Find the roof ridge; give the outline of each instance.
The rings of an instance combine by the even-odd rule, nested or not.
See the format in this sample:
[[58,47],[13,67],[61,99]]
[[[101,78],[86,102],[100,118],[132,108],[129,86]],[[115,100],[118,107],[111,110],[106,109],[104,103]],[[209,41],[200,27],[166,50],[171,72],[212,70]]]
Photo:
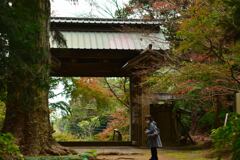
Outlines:
[[133,19],[117,18],[91,18],[75,17],[51,17],[51,20],[75,20],[90,21],[112,21],[119,22],[117,21],[122,22],[130,22],[134,21],[141,22],[159,22],[163,19],[156,19],[152,20],[144,19]]

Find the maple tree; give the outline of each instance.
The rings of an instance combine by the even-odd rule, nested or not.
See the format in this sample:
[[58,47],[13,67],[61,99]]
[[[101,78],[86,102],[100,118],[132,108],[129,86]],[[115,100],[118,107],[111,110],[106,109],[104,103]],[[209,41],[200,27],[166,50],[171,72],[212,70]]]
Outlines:
[[115,111],[115,112],[111,114],[112,121],[107,124],[107,128],[97,135],[98,138],[102,140],[108,140],[112,141],[113,139],[113,133],[115,129],[118,129],[122,135],[123,141],[128,141],[130,137],[129,136],[129,116],[127,110],[123,108],[120,108]]
[[192,125],[192,130],[195,130],[198,122],[205,119],[206,121],[205,115],[214,114],[211,127],[206,129],[209,131],[212,127],[218,127],[221,123],[221,113],[232,111],[234,106],[234,93],[239,90],[239,70],[239,61],[239,26],[235,25],[240,22],[236,13],[238,4],[231,0],[227,1],[221,1],[215,0],[213,1],[196,1],[189,6],[187,10],[181,10],[181,16],[178,20],[176,33],[176,43],[173,44],[171,59],[168,63],[149,78],[149,83],[152,84],[152,90],[156,92],[167,92],[175,95],[181,99],[177,103],[176,107],[181,107],[192,111]]

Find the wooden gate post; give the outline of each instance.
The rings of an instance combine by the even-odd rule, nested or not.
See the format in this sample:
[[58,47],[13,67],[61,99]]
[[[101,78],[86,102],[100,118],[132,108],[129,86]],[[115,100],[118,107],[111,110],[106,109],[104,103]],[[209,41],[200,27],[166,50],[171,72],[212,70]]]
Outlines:
[[240,93],[236,93],[235,98],[235,109],[236,113],[240,114]]
[[131,136],[132,144],[138,146],[146,146],[146,136],[144,132],[146,127],[145,119],[145,115],[149,114],[150,112],[148,101],[148,98],[146,94],[146,89],[144,83],[143,85],[144,79],[145,78],[138,76],[134,76],[130,77],[130,87],[131,107]]

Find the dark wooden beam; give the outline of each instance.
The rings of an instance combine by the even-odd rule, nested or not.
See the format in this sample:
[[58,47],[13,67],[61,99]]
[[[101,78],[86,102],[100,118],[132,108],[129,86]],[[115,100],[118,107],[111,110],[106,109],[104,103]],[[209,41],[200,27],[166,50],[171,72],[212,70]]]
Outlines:
[[[61,31],[78,31],[87,32],[85,31],[92,32],[135,32],[144,33],[148,31],[146,30],[151,30],[151,33],[158,33],[160,29],[159,25],[153,24],[115,24],[111,23],[107,24],[91,23],[59,23],[51,22],[51,26],[50,29],[54,31],[54,30]],[[127,31],[126,29],[127,27]]]
[[141,53],[141,50],[119,50],[101,49],[77,49],[59,48],[51,48],[50,50],[52,55],[56,56],[54,57],[65,58],[73,57],[75,58],[79,57],[80,58],[93,58],[110,59],[124,59],[122,58],[130,59],[136,56]]
[[100,70],[104,70],[109,71],[109,70],[113,71],[117,71],[117,70],[121,69],[122,63],[68,63],[66,62],[61,64],[61,69],[78,70],[84,70],[91,71]]
[[58,65],[53,65],[51,75],[54,76],[91,76],[96,77],[94,76],[101,77],[112,76],[116,77],[129,76],[129,72],[123,72],[121,68],[128,61],[141,53],[139,50],[104,50],[96,49],[98,50],[76,49],[53,49],[52,47],[51,52],[54,62]]
[[93,72],[83,71],[76,71],[72,72],[68,71],[59,71],[55,72],[53,70],[50,75],[56,77],[128,77],[131,75],[128,73],[120,72],[104,71]]
[[121,69],[123,63],[115,63],[111,62],[107,63],[81,63],[63,62],[60,67],[56,68],[53,68],[51,75],[54,76],[91,76],[96,77],[94,76],[101,77],[114,76],[118,77],[127,76],[128,74],[127,72],[123,72]]

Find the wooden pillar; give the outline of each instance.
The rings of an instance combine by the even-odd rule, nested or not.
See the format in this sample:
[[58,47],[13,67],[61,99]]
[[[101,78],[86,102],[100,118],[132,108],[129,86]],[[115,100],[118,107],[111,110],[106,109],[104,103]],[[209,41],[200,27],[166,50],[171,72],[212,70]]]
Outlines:
[[240,114],[240,93],[236,93],[236,95],[235,100],[236,98],[235,103],[236,107],[235,108],[236,113]]
[[146,136],[144,132],[146,127],[145,118],[144,120],[145,115],[149,114],[150,112],[148,101],[148,98],[145,93],[146,93],[146,91],[143,82],[144,78],[139,76],[134,76],[130,77],[130,85],[131,105],[131,137],[133,145],[140,146],[146,146]]

